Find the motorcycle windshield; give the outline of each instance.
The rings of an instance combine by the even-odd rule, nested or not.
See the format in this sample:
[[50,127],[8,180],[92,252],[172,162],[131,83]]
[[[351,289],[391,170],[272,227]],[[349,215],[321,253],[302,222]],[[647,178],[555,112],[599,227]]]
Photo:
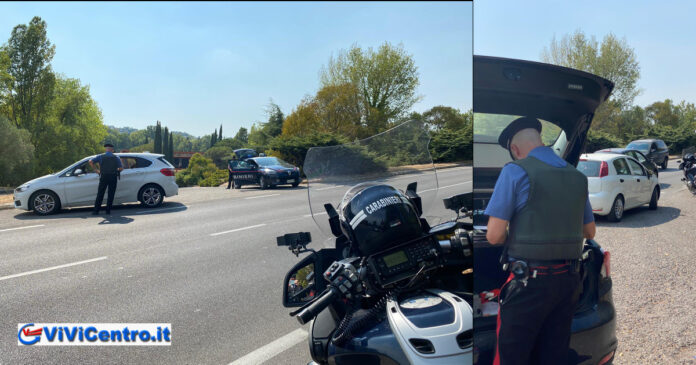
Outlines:
[[[408,121],[384,132],[368,138],[345,144],[325,147],[314,147],[309,149],[306,155],[303,169],[308,181],[308,197],[311,214],[313,219],[323,233],[328,237],[332,236],[327,214],[324,205],[330,203],[340,213],[340,204],[346,192],[357,184],[372,182],[387,184],[405,192],[409,184],[417,182],[417,192],[422,200],[424,217],[428,218],[437,194],[438,184],[437,176],[429,150],[430,130],[420,121]],[[439,221],[439,217],[431,216],[435,219]]]

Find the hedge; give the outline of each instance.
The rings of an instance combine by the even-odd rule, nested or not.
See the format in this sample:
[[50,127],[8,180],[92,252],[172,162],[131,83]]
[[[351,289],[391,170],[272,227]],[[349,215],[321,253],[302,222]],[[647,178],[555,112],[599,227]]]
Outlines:
[[211,187],[218,186],[222,183],[227,180],[227,171],[217,168],[211,159],[204,157],[200,153],[196,153],[190,159],[188,167],[184,170],[177,172],[176,177],[176,182],[180,187],[200,185],[199,186]]

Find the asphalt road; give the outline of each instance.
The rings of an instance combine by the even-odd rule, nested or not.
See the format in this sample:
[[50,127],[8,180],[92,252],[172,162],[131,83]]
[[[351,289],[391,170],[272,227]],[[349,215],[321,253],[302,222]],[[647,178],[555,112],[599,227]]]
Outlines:
[[645,206],[626,211],[621,222],[615,224],[599,217],[596,240],[611,253],[611,274],[613,281],[613,296],[617,314],[617,335],[619,344],[614,364],[696,364],[696,331],[694,325],[696,314],[696,283],[696,249],[693,231],[696,220],[696,196],[692,196],[680,179],[683,175],[677,168],[676,161],[671,160],[667,170],[660,170],[659,178],[662,192],[657,211],[651,211]]
[[[284,248],[276,246],[275,237],[289,232],[310,231],[315,240],[310,247],[318,248],[326,244],[309,214],[306,185],[296,188],[226,190],[222,188],[186,188],[157,209],[147,210],[137,205],[126,205],[113,210],[111,218],[91,216],[89,208],[69,210],[54,216],[40,217],[14,210],[0,210],[0,363],[99,363],[227,364],[233,361],[303,364],[309,360],[306,337],[297,322],[280,303],[284,274],[298,259]],[[147,323],[172,323],[172,345],[167,347],[18,347],[17,342],[17,324],[30,322]],[[472,190],[470,166],[439,170],[438,201],[432,204],[429,215],[440,217],[454,215],[442,208],[441,198]],[[316,196],[333,199],[347,187],[327,187]],[[400,176],[398,183],[403,184],[409,178]],[[428,187],[418,186],[427,195]]]

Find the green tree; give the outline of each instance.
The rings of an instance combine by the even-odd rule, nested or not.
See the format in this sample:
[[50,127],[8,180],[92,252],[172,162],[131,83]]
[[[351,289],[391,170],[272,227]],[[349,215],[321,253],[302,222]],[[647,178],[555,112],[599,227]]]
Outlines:
[[640,67],[634,49],[628,45],[626,39],[620,39],[611,33],[607,34],[600,45],[594,36],[590,37],[580,30],[576,30],[573,34],[565,35],[559,41],[554,37],[549,46],[542,51],[541,58],[544,62],[551,63],[589,72],[611,80],[616,85],[610,99],[618,103],[620,110],[632,106],[635,98],[641,92],[637,84],[640,77]]
[[157,121],[155,128],[154,141],[154,153],[158,154],[162,153],[162,136],[161,125],[160,121]]
[[210,147],[212,147],[216,144],[218,140],[217,135],[217,129],[215,129],[213,133],[211,135],[210,143]]
[[677,105],[673,104],[672,100],[666,99],[667,100],[655,102],[645,108],[645,111],[650,121],[655,125],[677,127],[681,124],[680,117],[680,111]]
[[240,141],[243,145],[247,144],[249,140],[248,131],[245,127],[240,127],[240,128],[237,133],[234,137],[234,139]]
[[169,132],[168,127],[165,127],[164,129],[164,133],[162,143],[162,152],[165,156],[165,159],[168,153],[169,147],[168,149],[169,137]]
[[35,171],[37,175],[57,171],[83,157],[98,153],[102,150],[102,145],[106,136],[106,128],[103,123],[103,116],[96,102],[91,98],[89,86],[82,86],[79,79],[65,78],[57,78],[50,103],[43,119],[43,128],[36,133],[37,142],[35,146],[36,167]]
[[30,136],[29,132],[23,129],[19,129],[5,117],[0,114],[0,172],[0,186],[16,186],[30,179],[32,172],[32,168],[34,148],[30,140]]
[[345,51],[341,51],[336,58],[330,58],[329,63],[320,71],[320,81],[321,87],[349,84],[354,85],[356,92],[356,96],[360,101],[361,124],[366,127],[368,135],[372,135],[387,129],[390,123],[405,115],[408,111],[420,98],[416,93],[416,89],[419,83],[417,68],[412,56],[403,49],[403,45],[394,46],[385,41],[376,51],[371,48],[363,49],[356,45]]
[[174,147],[173,137],[173,133],[170,132],[169,136],[168,151],[167,160],[169,161],[173,161]]
[[2,108],[2,112],[18,127],[28,130],[32,136],[32,141],[36,146],[39,133],[43,128],[43,116],[50,103],[55,83],[55,77],[50,64],[55,54],[55,47],[47,37],[47,24],[39,17],[34,17],[28,25],[22,24],[15,26],[7,43],[0,50],[5,68],[2,79],[7,99]]
[[[253,123],[249,132],[248,137],[248,144],[252,146],[263,146],[265,147],[270,139],[263,131],[261,126],[258,126],[257,127],[257,123]],[[260,125],[263,123],[258,123]]]
[[423,121],[436,131],[444,128],[452,130],[457,130],[467,128],[471,128],[471,125],[473,117],[471,113],[462,113],[457,109],[447,106],[440,105],[433,107],[422,114]]
[[219,130],[218,138],[216,139],[221,140],[223,139],[222,130],[222,125],[221,123]]

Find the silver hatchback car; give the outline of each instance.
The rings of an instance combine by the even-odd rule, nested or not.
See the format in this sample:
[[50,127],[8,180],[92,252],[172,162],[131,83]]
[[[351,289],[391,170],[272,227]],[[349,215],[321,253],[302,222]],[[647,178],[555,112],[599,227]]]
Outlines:
[[[36,214],[45,215],[59,212],[61,208],[93,205],[96,198],[99,179],[99,175],[90,168],[89,160],[96,156],[89,156],[54,174],[43,176],[25,183],[15,189],[14,194],[14,208],[25,210],[33,210]],[[170,197],[178,194],[178,186],[175,181],[175,169],[161,154],[141,153],[115,153],[121,159],[124,169],[120,175],[115,194],[114,204],[133,202],[140,202],[144,206],[150,208],[161,205],[165,197]]]

